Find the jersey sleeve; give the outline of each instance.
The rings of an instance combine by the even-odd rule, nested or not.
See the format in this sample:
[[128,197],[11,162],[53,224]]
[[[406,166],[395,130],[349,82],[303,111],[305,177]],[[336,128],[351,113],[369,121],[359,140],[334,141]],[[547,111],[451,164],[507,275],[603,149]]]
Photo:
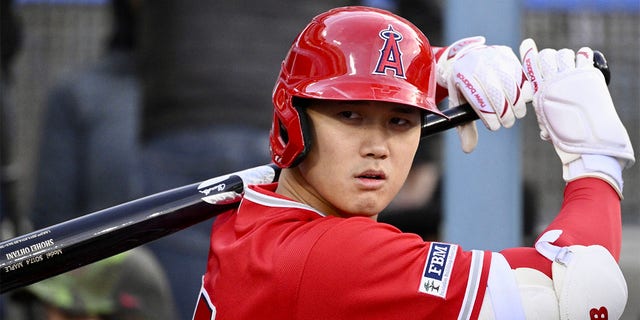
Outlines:
[[477,317],[486,285],[491,253],[482,251],[463,251],[458,245],[438,242],[424,242],[416,235],[403,233],[391,226],[363,218],[350,218],[329,230],[317,240],[305,262],[299,286],[297,318],[306,319],[403,319],[410,313],[412,318],[448,318],[468,319]]
[[563,232],[553,244],[561,247],[573,245],[600,245],[604,247],[619,261],[621,246],[621,215],[620,200],[614,189],[604,181],[596,178],[586,178],[570,182],[567,186],[563,204],[560,212],[556,219],[545,229],[544,234],[552,230],[559,230]]
[[[619,259],[621,247],[621,237],[622,233],[619,197],[613,188],[604,181],[596,178],[584,178],[569,182],[565,189],[564,199],[561,209],[557,216],[541,234],[537,241],[538,246],[546,239],[550,239],[549,244],[559,247],[567,247],[573,245],[600,245],[607,249],[615,259]],[[540,254],[540,250],[532,248],[515,248],[501,251],[513,269],[523,267],[533,268],[541,271],[551,277],[551,261]]]

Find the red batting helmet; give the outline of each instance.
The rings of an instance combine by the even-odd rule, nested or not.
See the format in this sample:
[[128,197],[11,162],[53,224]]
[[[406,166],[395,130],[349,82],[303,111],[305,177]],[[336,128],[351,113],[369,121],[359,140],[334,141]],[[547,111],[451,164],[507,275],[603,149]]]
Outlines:
[[273,91],[274,116],[270,137],[271,159],[280,167],[293,167],[301,161],[309,149],[311,141],[307,126],[306,114],[295,98],[343,100],[370,100],[391,102],[414,106],[440,115],[435,102],[435,61],[428,40],[420,30],[407,20],[384,10],[356,6],[337,8],[316,16],[297,37],[282,64],[280,73]]

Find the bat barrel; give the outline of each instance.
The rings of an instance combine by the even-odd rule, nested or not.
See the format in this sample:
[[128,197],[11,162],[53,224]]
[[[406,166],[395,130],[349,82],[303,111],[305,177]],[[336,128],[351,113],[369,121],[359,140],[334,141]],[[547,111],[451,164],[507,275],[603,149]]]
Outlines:
[[236,207],[241,199],[245,185],[270,183],[277,180],[280,170],[275,164],[267,164],[166,191],[89,214],[17,237],[0,242],[0,294],[10,291],[114,255],[173,233],[213,217]]
[[[0,294],[120,253],[206,220],[235,206],[230,200],[225,204],[214,206],[202,200],[203,195],[197,183],[153,195],[83,216],[4,241],[0,243]],[[243,182],[239,176],[230,176],[225,182],[225,191],[242,192]]]

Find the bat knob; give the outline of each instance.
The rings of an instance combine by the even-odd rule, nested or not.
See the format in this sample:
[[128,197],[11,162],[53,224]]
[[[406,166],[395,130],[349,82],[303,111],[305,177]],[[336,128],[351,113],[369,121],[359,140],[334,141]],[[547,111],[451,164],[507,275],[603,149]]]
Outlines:
[[607,85],[610,83],[611,75],[609,67],[606,59],[603,53],[597,50],[592,51],[594,55],[593,57],[593,61],[594,67],[595,67],[600,70],[605,78]]

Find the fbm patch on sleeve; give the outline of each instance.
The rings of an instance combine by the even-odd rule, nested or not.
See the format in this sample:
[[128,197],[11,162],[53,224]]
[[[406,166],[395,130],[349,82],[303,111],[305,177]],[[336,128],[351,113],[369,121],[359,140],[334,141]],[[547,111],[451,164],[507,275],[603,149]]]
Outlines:
[[424,293],[440,297],[445,298],[457,250],[457,245],[437,242],[432,242],[429,249],[418,291]]

